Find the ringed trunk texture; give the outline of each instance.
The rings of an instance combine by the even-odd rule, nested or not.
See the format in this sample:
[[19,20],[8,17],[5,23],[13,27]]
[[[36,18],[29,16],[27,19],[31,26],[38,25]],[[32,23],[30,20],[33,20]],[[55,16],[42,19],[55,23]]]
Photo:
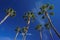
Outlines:
[[52,23],[50,18],[47,12],[45,12],[45,16],[46,16],[51,26],[51,27],[59,38],[60,38],[60,34],[58,33],[56,29]]
[[10,16],[10,12],[7,16],[5,16],[3,20],[1,20],[0,24],[1,24]]

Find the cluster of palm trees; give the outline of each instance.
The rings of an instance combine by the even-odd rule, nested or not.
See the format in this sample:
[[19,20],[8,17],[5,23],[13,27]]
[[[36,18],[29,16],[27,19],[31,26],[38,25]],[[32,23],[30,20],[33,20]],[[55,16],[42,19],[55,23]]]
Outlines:
[[[60,35],[57,31],[52,23],[51,19],[50,19],[49,15],[53,16],[54,14],[54,12],[49,12],[47,11],[53,10],[54,6],[49,4],[48,2],[47,4],[45,4],[40,7],[40,12],[39,10],[38,15],[40,15],[41,16],[42,14],[42,19],[47,20],[47,21],[44,25],[46,29],[47,29],[50,34],[51,40],[54,40],[53,37],[51,30],[52,28],[53,30],[60,39]],[[27,24],[26,29],[24,26],[22,34],[23,32],[25,35],[23,35],[23,40],[26,40],[26,35],[27,33],[30,25],[29,25],[31,21],[31,17],[33,19],[35,19],[35,16],[33,12],[31,11],[27,11],[29,12],[25,13],[23,17],[26,22],[27,22]],[[36,30],[40,32],[40,40],[42,40],[42,31],[43,29],[42,24],[38,24],[35,28]],[[25,28],[25,29],[24,30],[24,28]]]
[[[21,30],[19,31],[20,28],[17,28],[17,32],[19,32],[15,35],[17,35],[20,31],[21,32],[23,37],[22,40],[26,40],[26,36],[28,31],[31,20],[31,19],[35,19],[35,14],[34,16],[33,12],[29,11],[23,15],[23,19],[25,20],[27,24],[26,27],[21,28]],[[16,40],[17,36],[15,36],[15,40]]]
[[[56,28],[54,26],[49,16],[50,14],[52,16],[54,15],[54,12],[52,12],[50,10],[53,10],[54,6],[49,4],[49,3],[45,4],[40,7],[40,11],[38,12],[38,15],[40,15],[41,16],[42,15],[42,19],[47,20],[47,22],[44,24],[45,27],[49,32],[50,33],[51,40],[55,40],[53,39],[53,35],[52,35],[51,29],[53,29],[53,31],[56,33],[57,36],[60,38],[60,34],[57,32]],[[41,36],[41,39],[42,39],[42,36]],[[39,29],[39,27],[37,27]],[[50,12],[49,11],[50,11]],[[40,28],[41,28],[41,27]],[[40,33],[41,34],[41,33]]]
[[[60,34],[58,33],[51,20],[49,16],[50,15],[54,15],[54,12],[52,12],[50,10],[53,10],[54,6],[49,4],[48,2],[47,4],[45,4],[40,7],[40,12],[39,10],[38,15],[40,15],[41,16],[42,14],[42,19],[47,20],[47,21],[44,25],[44,26],[48,31],[50,34],[51,40],[54,40],[53,37],[51,30],[52,28],[53,30],[60,39]],[[35,17],[35,16],[33,12],[31,11],[29,11],[23,15],[24,20],[25,20],[27,25],[26,26],[22,28],[18,27],[15,29],[16,33],[16,35],[14,39],[15,40],[16,40],[16,39],[20,32],[21,33],[22,33],[23,38],[22,39],[22,40],[26,40],[26,36],[28,31],[30,28],[29,29],[32,18],[34,21]],[[12,17],[16,15],[14,10],[10,8],[6,10],[7,15],[0,23],[1,25],[9,16],[13,16]],[[42,31],[43,29],[42,24],[38,24],[35,28],[38,32],[39,30],[40,36],[40,40],[42,40],[43,36],[42,38]],[[47,12],[49,11],[50,11],[51,12]]]

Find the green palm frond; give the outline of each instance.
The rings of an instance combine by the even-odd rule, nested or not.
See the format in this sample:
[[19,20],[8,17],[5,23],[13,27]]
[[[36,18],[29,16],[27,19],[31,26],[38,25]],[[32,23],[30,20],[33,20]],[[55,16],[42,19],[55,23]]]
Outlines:
[[41,15],[42,13],[43,12],[38,12],[38,15]]
[[32,14],[29,10],[28,12],[23,15],[26,17],[32,17]]
[[32,20],[35,20],[35,14],[34,16],[33,12],[29,11],[26,13],[25,13],[23,17],[26,22],[29,20],[30,17]]
[[44,5],[40,8],[45,9],[46,9],[46,5]]
[[49,6],[49,3],[42,5],[40,9],[42,10],[46,10]]
[[14,30],[17,32],[21,32],[21,28],[19,27],[18,27]]
[[48,3],[46,3],[46,8],[48,8],[50,4]]
[[54,13],[55,12],[50,12],[50,16],[51,14],[53,17]]
[[32,12],[29,11],[27,16],[30,17],[32,17]]
[[50,27],[49,23],[46,23],[45,25],[46,29],[50,29]]
[[16,12],[13,12],[13,14],[12,12],[10,16],[12,17],[16,16]]
[[9,14],[10,12],[10,16],[15,16],[16,14],[16,10],[15,12],[12,8],[8,8],[6,11],[6,13],[8,13]]
[[55,6],[51,5],[49,6],[49,10],[51,10],[55,8],[53,7]]
[[23,27],[22,30],[23,33],[26,33],[28,29],[27,27]]
[[41,30],[42,26],[40,23],[39,25],[37,25],[35,29],[37,30]]
[[33,13],[31,18],[35,19],[35,15]]

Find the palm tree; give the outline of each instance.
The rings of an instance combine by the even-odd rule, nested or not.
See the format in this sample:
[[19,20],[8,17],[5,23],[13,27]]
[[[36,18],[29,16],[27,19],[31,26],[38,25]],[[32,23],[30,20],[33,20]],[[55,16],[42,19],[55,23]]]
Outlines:
[[51,39],[54,40],[52,34],[49,23],[46,23],[45,26],[48,31],[49,31]]
[[26,13],[25,13],[23,17],[24,19],[27,23],[27,28],[30,23],[30,20],[33,19],[34,21],[35,18],[35,14],[34,16],[33,12],[29,11]]
[[5,16],[3,20],[1,20],[0,24],[2,24],[9,16],[13,16],[12,17],[16,15],[15,11],[11,8],[10,8],[6,10],[7,15]]
[[40,40],[42,40],[42,25],[40,24],[38,25],[37,25],[35,29],[39,31],[40,33]]
[[[27,27],[26,25],[27,29],[30,29],[29,28],[29,25],[31,21],[32,18],[34,20],[35,19],[35,15],[32,13],[34,12],[28,11],[29,12],[25,13],[23,17],[26,22],[27,22]],[[27,30],[26,34],[28,31],[29,30]]]
[[41,11],[37,14],[41,15],[42,13],[44,17],[45,16],[48,20],[51,27],[59,38],[60,38],[60,34],[58,33],[56,29],[52,23],[51,18],[50,20],[49,14],[52,15],[54,15],[53,11],[52,13],[51,11],[48,15],[48,10],[52,10],[54,7],[54,6],[49,4],[49,3],[46,4],[41,6],[40,10],[41,8]]
[[22,33],[23,37],[22,40],[26,40],[26,37],[28,29],[27,27],[23,27],[22,29]]
[[15,40],[16,40],[16,39],[18,35],[21,31],[21,28],[18,27],[14,30],[16,31],[16,35],[14,39]]

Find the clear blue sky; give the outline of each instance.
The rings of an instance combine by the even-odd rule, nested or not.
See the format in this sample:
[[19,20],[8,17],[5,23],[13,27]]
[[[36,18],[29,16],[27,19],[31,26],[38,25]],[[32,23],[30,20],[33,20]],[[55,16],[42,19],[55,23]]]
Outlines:
[[[26,12],[30,10],[33,10],[35,13],[34,12],[35,16],[38,10],[39,12],[39,9],[38,9],[42,4],[46,3],[50,2],[48,3],[54,4],[55,7],[53,11],[55,12],[55,15],[52,17],[51,18],[54,25],[60,34],[60,30],[59,32],[60,28],[60,15],[59,14],[60,10],[60,6],[59,3],[60,5],[60,0],[0,0],[0,21],[6,16],[6,12],[4,10],[8,8],[13,8],[16,12],[16,16],[12,18],[13,17],[9,17],[4,23],[0,25],[0,40],[13,40],[13,38],[14,38],[16,33],[15,33],[14,29],[18,26],[23,27],[27,24],[26,23],[23,19],[22,17],[25,11]],[[33,34],[31,36],[27,36],[27,40],[40,40],[39,32],[35,30],[31,31],[30,29],[29,32],[29,33]],[[43,40],[50,40],[49,34],[48,31],[45,30],[43,33]],[[36,21],[35,19],[35,22],[33,24],[32,22],[30,28],[34,28],[36,24],[37,24],[41,21],[38,20],[40,20],[38,16]],[[53,31],[52,31],[54,39],[56,40],[60,40],[59,39]],[[22,35],[19,35],[17,39],[20,40],[22,40]],[[43,22],[42,21],[42,23],[43,23]]]

